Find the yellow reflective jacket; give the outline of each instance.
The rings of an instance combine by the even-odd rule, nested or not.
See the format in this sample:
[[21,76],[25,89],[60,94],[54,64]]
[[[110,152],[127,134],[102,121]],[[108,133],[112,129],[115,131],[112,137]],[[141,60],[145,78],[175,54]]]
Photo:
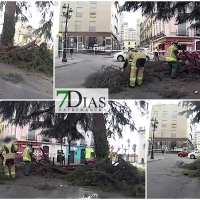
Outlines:
[[132,62],[135,54],[137,53],[130,50],[128,53],[127,58],[125,58],[129,61],[127,62]]
[[146,59],[146,55],[142,52],[138,51],[140,52],[136,52],[133,59],[132,64],[132,65],[136,65],[137,60],[142,58],[145,59]]
[[9,159],[14,159],[15,157],[15,155],[18,150],[18,146],[11,142],[12,143],[4,144],[3,147],[4,160]]
[[32,153],[32,148],[28,146],[24,149],[23,156],[23,161],[26,161],[31,162],[31,157],[30,153]]
[[177,62],[177,58],[174,52],[175,50],[179,50],[178,49],[174,44],[170,46],[167,51],[166,56],[166,61],[169,62]]

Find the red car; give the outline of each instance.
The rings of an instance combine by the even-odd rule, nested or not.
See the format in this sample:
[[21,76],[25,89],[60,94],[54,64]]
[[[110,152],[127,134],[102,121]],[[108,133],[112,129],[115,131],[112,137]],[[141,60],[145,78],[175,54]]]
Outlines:
[[190,152],[186,151],[182,151],[178,153],[178,156],[181,157],[187,157]]
[[94,164],[96,162],[95,159],[96,158],[91,158],[84,161],[85,166],[86,165],[90,164]]

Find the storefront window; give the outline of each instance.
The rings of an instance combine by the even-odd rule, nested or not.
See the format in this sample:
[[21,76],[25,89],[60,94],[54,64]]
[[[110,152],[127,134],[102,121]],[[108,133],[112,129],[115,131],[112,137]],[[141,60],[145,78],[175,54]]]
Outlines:
[[105,37],[87,37],[86,40],[86,45],[85,46],[89,48],[89,49],[95,47],[93,46],[100,47],[105,47]]

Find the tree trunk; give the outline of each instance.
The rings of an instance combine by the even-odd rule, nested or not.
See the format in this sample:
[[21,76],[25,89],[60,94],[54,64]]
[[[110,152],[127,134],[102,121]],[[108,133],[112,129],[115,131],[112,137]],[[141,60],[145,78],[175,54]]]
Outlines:
[[106,133],[105,119],[104,118],[103,113],[94,113],[93,116],[93,134],[94,138],[95,154],[97,159],[102,159],[106,157],[108,157],[109,149]]
[[7,1],[6,3],[4,16],[4,20],[2,34],[2,41],[1,43],[6,46],[11,45],[13,45],[14,41],[15,31],[15,19],[16,5],[16,1]]

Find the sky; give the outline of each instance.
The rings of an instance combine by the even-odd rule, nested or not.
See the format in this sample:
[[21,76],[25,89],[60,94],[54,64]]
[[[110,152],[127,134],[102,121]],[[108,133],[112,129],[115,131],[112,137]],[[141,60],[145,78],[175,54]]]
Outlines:
[[[124,138],[120,139],[116,136],[116,140],[112,139],[109,139],[109,141],[110,145],[114,147],[114,151],[116,151],[119,146],[121,148],[120,153],[122,153],[122,145],[123,143],[123,147],[128,146],[127,140],[130,139],[130,146],[131,148],[135,143],[138,147],[139,136],[138,138],[138,133],[137,131],[131,132],[133,131],[130,131],[129,127],[126,127],[123,132],[123,137]],[[136,100],[125,100],[126,104],[131,108],[132,112],[132,116],[134,123],[135,121],[135,126],[138,130],[139,127],[144,127],[144,121],[146,120],[145,116],[141,116],[141,115],[137,107],[137,106],[134,105],[135,101]],[[131,149],[130,147],[130,153],[133,153],[132,147]],[[116,101],[121,102],[123,102],[124,100],[116,100]],[[138,148],[137,149],[138,151]]]

